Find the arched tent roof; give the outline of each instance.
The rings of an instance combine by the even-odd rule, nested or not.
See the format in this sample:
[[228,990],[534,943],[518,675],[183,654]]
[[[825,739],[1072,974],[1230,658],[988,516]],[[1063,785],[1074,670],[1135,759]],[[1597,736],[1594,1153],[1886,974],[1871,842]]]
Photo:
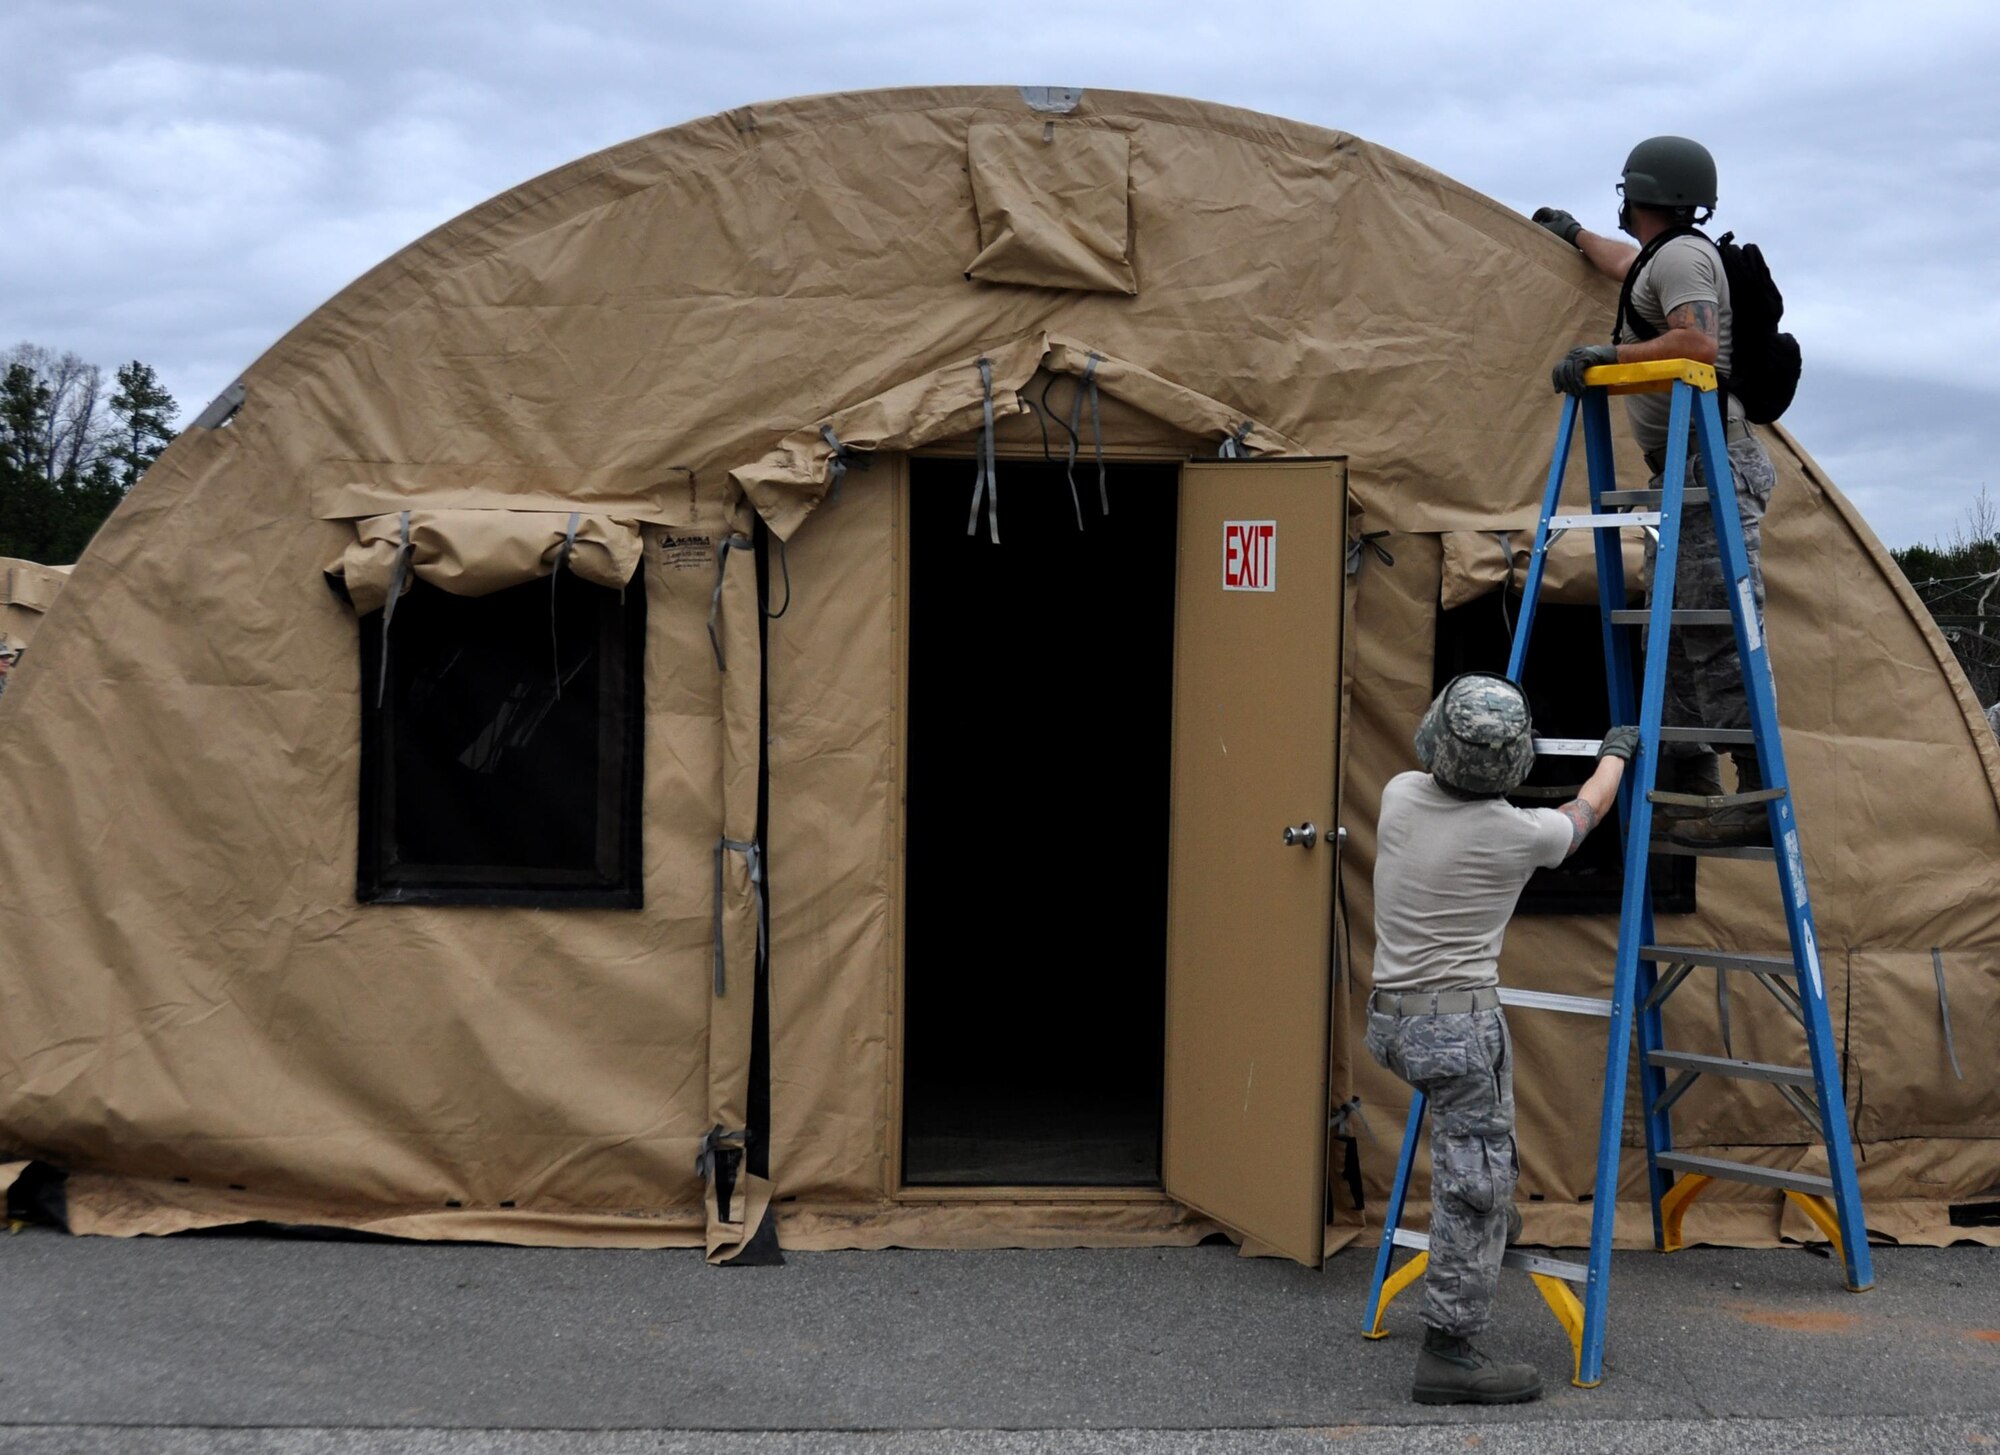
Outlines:
[[[738,1000],[711,996],[710,960],[755,955],[755,884],[714,846],[753,835],[758,727],[716,660],[757,654],[749,581],[714,545],[759,515],[788,546],[796,604],[770,637],[772,830],[803,869],[771,891],[770,1157],[788,1240],[978,1242],[1188,1236],[1196,1224],[1150,1208],[973,1205],[914,1213],[886,1187],[893,1056],[895,680],[887,490],[851,470],[843,506],[827,510],[842,466],[979,428],[991,373],[998,426],[1028,440],[1027,384],[1056,375],[1100,384],[1109,443],[1347,456],[1360,532],[1386,532],[1393,568],[1364,557],[1352,583],[1345,795],[1356,837],[1346,870],[1355,978],[1365,987],[1371,812],[1431,686],[1428,644],[1458,538],[1530,527],[1554,422],[1545,368],[1565,344],[1604,333],[1613,292],[1549,234],[1448,178],[1349,135],[1197,102],[1097,91],[1058,115],[999,87],[862,93],[746,107],[625,143],[524,184],[423,237],[339,293],[245,371],[240,412],[180,436],[99,534],[0,718],[0,986],[0,1146],[70,1169],[75,1224],[118,1233],[270,1215],[440,1236],[653,1242],[719,1237],[692,1168],[704,1132],[741,1122],[751,1025]],[[1910,1027],[1937,1034],[1936,962],[1947,967],[1961,1047],[2000,1017],[2000,902],[1977,884],[2000,833],[2000,756],[1942,642],[1866,525],[1782,429],[1770,435],[1782,482],[1767,532],[1770,627],[1824,940],[1851,1024],[1858,1135],[1878,1143],[1867,1190],[1907,1236],[1937,1236],[1942,1205],[1997,1169],[2000,1080],[1909,1056]],[[360,681],[353,611],[323,585],[329,566],[392,594],[407,511],[414,575],[528,581],[587,547],[603,572],[640,570],[648,611],[643,911],[362,906],[355,899]],[[1538,920],[1509,937],[1509,972],[1587,985],[1614,934],[1600,921]],[[1523,1089],[1527,1172],[1553,1203],[1573,1204],[1590,1175],[1560,1096]],[[1754,890],[1723,873],[1697,928],[1720,935]],[[1723,1101],[1708,1122],[1713,1145],[1759,1141],[1747,1112]],[[1394,1102],[1349,1055],[1340,1070],[1372,1105]],[[1542,1032],[1522,1031],[1524,1065],[1567,1054]],[[1065,203],[990,222],[1021,189]]]

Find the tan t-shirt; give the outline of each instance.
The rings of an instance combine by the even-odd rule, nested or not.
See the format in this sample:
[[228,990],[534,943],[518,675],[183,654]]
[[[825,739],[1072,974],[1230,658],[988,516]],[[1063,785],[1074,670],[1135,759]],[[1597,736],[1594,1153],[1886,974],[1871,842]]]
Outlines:
[[1574,830],[1570,819],[1553,809],[1520,809],[1499,798],[1465,802],[1443,791],[1428,773],[1397,774],[1383,790],[1374,878],[1376,946],[1373,977],[1376,988],[1401,992],[1479,988],[1498,984],[1497,963],[1505,928],[1534,869],[1562,864],[1569,851]]
[[[1667,330],[1666,315],[1688,302],[1707,301],[1718,306],[1718,353],[1714,368],[1726,376],[1732,360],[1733,322],[1727,278],[1716,248],[1702,238],[1684,234],[1665,243],[1642,270],[1631,294],[1631,311],[1661,333]],[[1653,451],[1665,448],[1670,405],[1668,393],[1627,395],[1628,421],[1641,450]],[[1730,417],[1743,419],[1742,406],[1732,397],[1729,402]],[[1621,330],[1621,341],[1633,341]]]

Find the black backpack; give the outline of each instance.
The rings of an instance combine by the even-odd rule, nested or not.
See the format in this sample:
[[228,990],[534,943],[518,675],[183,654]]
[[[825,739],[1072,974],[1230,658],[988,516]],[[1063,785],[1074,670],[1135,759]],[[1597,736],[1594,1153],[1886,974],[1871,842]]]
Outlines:
[[1748,420],[1761,424],[1775,422],[1794,399],[1802,368],[1801,352],[1795,336],[1779,329],[1784,302],[1757,244],[1736,244],[1733,232],[1711,241],[1698,228],[1687,226],[1668,230],[1648,243],[1627,273],[1617,313],[1619,332],[1641,340],[1657,337],[1660,332],[1631,310],[1632,293],[1642,269],[1665,243],[1678,236],[1699,236],[1717,249],[1730,288],[1732,318],[1732,370],[1720,382],[1723,393],[1741,400]]

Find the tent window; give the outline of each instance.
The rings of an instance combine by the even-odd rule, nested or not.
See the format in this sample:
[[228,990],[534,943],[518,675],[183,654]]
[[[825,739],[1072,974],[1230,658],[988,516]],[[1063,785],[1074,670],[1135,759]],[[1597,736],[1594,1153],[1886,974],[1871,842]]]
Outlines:
[[514,904],[550,907],[636,907],[640,905],[640,793],[642,784],[644,591],[608,589],[564,573],[478,597],[457,596],[419,580],[399,603],[389,630],[386,678],[382,673],[383,632],[380,612],[361,618],[362,734],[358,899],[371,903]]
[[[1537,608],[1533,637],[1523,675],[1538,736],[1599,738],[1609,724],[1599,607],[1545,600]],[[1623,844],[1614,832],[1598,831],[1559,868],[1535,872],[1518,903],[1519,914],[1614,914],[1619,911],[1623,887]],[[1513,614],[1519,608],[1519,596],[1495,591],[1439,613],[1434,668],[1434,693],[1461,671],[1505,672],[1511,646]],[[1655,913],[1689,913],[1695,909],[1696,860],[1690,857],[1657,855],[1650,864]],[[1576,760],[1538,760],[1514,802],[1527,807],[1552,807],[1572,796],[1588,766]],[[1642,654],[1634,662],[1635,673],[1643,670]]]

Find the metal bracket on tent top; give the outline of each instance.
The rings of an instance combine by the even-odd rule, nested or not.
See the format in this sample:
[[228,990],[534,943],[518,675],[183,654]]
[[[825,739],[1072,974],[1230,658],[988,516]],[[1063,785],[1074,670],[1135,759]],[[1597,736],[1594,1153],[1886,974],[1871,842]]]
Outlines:
[[1018,89],[1026,103],[1033,111],[1060,114],[1071,113],[1080,103],[1084,94],[1083,88],[1069,87],[1023,86]]
[[246,397],[246,390],[242,380],[237,380],[218,394],[192,423],[190,427],[213,430],[227,424],[241,407]]

